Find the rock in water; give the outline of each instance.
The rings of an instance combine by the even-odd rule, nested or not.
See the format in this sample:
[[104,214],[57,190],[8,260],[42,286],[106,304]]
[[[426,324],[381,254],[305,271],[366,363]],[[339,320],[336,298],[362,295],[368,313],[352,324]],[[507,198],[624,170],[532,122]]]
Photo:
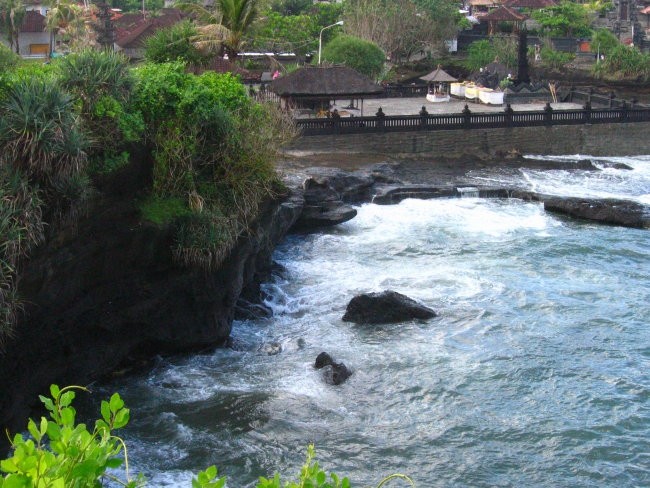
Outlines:
[[437,314],[431,309],[402,294],[389,290],[378,293],[369,293],[356,296],[349,302],[342,320],[359,324],[381,324],[402,322],[414,319],[427,319],[435,317]]
[[329,354],[325,352],[321,352],[317,357],[314,366],[317,369],[324,369],[323,374],[323,378],[326,383],[333,385],[339,385],[346,381],[352,374],[349,368],[343,363],[336,363]]
[[565,214],[575,218],[584,219],[604,224],[615,225],[637,228],[650,228],[650,213],[644,205],[633,201],[609,199],[585,198],[548,198],[543,201],[545,211]]

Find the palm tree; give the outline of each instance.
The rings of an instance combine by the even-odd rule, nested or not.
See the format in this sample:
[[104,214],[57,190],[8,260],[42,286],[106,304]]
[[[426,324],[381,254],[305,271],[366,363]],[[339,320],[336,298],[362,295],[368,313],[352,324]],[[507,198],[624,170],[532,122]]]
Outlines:
[[19,39],[20,30],[26,10],[23,4],[22,0],[0,0],[0,32],[5,33],[9,42],[10,48],[14,49],[17,54],[20,52]]
[[227,54],[230,60],[234,60],[242,49],[246,42],[245,36],[258,14],[257,7],[259,0],[215,0],[214,11],[199,5],[187,3],[177,4],[178,7],[193,14],[197,20],[201,24],[196,42],[198,47],[209,50],[219,49]]

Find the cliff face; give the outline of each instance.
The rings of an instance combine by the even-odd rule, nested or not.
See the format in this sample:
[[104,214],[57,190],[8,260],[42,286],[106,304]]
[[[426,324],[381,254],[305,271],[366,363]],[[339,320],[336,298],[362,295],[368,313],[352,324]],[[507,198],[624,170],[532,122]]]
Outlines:
[[229,337],[236,301],[247,286],[255,287],[256,280],[270,267],[272,251],[301,213],[300,198],[281,202],[268,202],[247,236],[243,237],[219,270],[209,272],[177,266],[172,261],[173,229],[141,222],[136,205],[137,191],[148,178],[146,164],[132,167],[117,178],[102,185],[101,194],[87,217],[78,222],[75,229],[69,228],[58,231],[32,257],[21,274],[18,289],[26,304],[26,310],[5,353],[0,353],[0,425],[13,431],[24,428],[30,407],[52,382],[63,384],[84,384],[111,371],[134,356],[190,350],[222,344]]

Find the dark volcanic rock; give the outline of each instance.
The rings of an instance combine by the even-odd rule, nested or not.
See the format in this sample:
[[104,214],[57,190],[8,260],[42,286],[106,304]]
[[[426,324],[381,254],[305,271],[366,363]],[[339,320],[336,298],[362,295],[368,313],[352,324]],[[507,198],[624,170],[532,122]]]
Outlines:
[[619,163],[615,163],[610,166],[611,168],[621,170],[633,170],[633,168],[627,164],[618,162]]
[[[301,214],[294,228],[298,230],[305,230],[335,225],[345,222],[355,217],[357,213],[355,209],[343,202],[340,192],[331,185],[330,177],[311,177],[306,179],[303,185],[304,192],[303,197],[305,203]],[[340,175],[346,175],[345,172]]]
[[305,230],[336,225],[352,219],[357,215],[357,210],[350,206],[342,203],[334,202],[325,202],[319,205],[305,205],[301,214],[294,228],[297,230]]
[[346,381],[352,374],[352,373],[344,363],[336,363],[329,354],[325,352],[321,352],[316,359],[314,367],[317,369],[324,369],[323,374],[323,378],[326,383],[333,385],[339,385]]
[[394,165],[387,163],[382,163],[373,166],[363,171],[347,172],[332,168],[322,167],[307,169],[308,173],[312,175],[303,182],[303,197],[305,202],[302,214],[295,226],[295,230],[310,230],[316,228],[335,225],[354,218],[358,212],[348,204],[370,202],[377,191],[377,185],[389,183],[393,184],[400,183],[394,176]]
[[453,187],[445,188],[435,187],[423,185],[406,185],[402,186],[387,186],[378,188],[378,190],[372,201],[374,203],[387,205],[396,204],[407,198],[427,199],[449,197],[447,198],[456,196],[456,192]]
[[369,293],[356,296],[349,302],[342,320],[359,324],[381,324],[402,322],[414,319],[427,319],[436,317],[436,313],[431,309],[406,296],[393,291],[388,290],[378,293]]
[[333,363],[334,362],[332,358],[329,354],[325,352],[321,352],[317,357],[315,361],[314,367],[317,369],[320,369]]
[[565,198],[544,198],[544,209],[551,212],[564,214],[573,217],[592,221],[605,224],[615,225],[638,228],[650,228],[650,215],[646,206],[639,203],[625,200],[603,199]]

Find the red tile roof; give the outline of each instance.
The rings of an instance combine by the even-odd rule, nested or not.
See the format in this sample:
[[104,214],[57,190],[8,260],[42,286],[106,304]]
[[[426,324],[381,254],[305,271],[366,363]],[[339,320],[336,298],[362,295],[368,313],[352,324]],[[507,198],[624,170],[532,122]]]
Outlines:
[[493,10],[485,16],[483,16],[481,20],[486,21],[496,21],[500,22],[507,21],[521,21],[526,20],[528,16],[521,14],[510,8],[505,6],[501,6],[494,10]]
[[143,46],[144,40],[160,29],[170,27],[184,19],[187,15],[179,10],[175,9],[164,9],[161,16],[149,18],[143,18],[141,14],[137,14],[140,18],[139,20],[135,17],[126,14],[121,17],[116,24],[117,38],[116,42],[119,47],[126,48],[137,48]]

